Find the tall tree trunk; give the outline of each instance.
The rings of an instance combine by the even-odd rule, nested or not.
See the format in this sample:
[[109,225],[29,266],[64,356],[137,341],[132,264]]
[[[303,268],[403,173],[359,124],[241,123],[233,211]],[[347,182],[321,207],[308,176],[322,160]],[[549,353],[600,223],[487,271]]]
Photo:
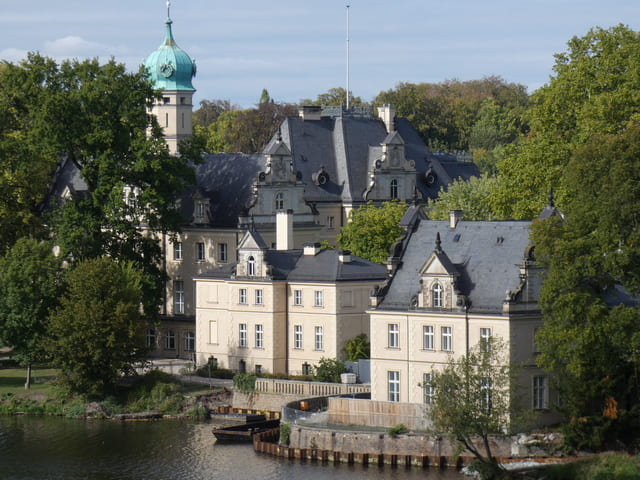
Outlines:
[[32,367],[30,363],[28,363],[27,366],[27,372],[26,379],[24,387],[26,389],[30,389],[31,381],[31,367]]

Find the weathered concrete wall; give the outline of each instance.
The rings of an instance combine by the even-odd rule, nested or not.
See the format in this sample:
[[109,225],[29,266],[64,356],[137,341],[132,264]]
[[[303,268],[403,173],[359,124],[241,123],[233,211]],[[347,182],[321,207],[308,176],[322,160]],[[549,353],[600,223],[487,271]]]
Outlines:
[[259,392],[243,393],[233,390],[232,406],[235,408],[275,411],[280,411],[285,404],[305,398],[305,396],[295,395],[287,395],[263,393]]

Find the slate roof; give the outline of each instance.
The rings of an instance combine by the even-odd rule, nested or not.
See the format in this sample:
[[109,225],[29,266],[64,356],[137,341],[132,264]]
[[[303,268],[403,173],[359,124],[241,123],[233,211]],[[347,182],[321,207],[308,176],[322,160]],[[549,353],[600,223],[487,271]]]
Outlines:
[[409,309],[411,298],[420,291],[420,271],[429,257],[435,250],[436,234],[440,233],[442,250],[460,274],[458,285],[461,291],[470,301],[470,312],[501,313],[503,301],[507,290],[515,290],[520,282],[518,265],[525,259],[525,250],[529,243],[529,221],[459,221],[455,229],[450,229],[448,221],[423,220],[409,238],[400,266],[390,284],[387,292],[377,308],[405,311]]
[[[274,280],[287,280],[293,282],[317,282],[328,283],[352,281],[377,281],[381,283],[388,277],[386,267],[352,255],[350,263],[342,263],[339,259],[339,251],[326,249],[312,256],[303,254],[303,250],[296,249],[283,251],[275,250],[266,250],[266,262],[272,266],[272,275]],[[198,278],[212,278],[229,279],[233,273],[236,263],[204,273]],[[256,281],[264,279],[256,276]]]

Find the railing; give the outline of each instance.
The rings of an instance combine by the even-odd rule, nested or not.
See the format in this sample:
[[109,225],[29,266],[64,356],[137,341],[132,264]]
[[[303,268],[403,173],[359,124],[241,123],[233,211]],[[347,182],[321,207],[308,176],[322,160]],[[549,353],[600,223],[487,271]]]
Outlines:
[[256,391],[263,393],[270,393],[288,395],[316,397],[323,396],[336,396],[352,394],[370,393],[372,387],[368,384],[345,384],[288,380],[257,378],[255,386]]

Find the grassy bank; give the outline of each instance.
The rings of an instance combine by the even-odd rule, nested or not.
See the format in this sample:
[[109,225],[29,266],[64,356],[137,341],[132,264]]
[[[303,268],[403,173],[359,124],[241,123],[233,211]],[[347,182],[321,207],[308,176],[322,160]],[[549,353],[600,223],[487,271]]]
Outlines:
[[539,477],[548,480],[631,480],[640,479],[640,456],[632,456],[622,453],[604,453],[584,460],[563,464],[553,465],[541,471]]
[[105,398],[97,399],[67,395],[55,385],[57,371],[52,369],[34,369],[32,385],[29,390],[24,389],[25,369],[0,369],[0,414],[59,415],[74,418],[84,417],[107,418],[120,414],[132,414],[151,411],[164,415],[182,415],[194,418],[205,418],[208,412],[196,402],[194,397],[212,391],[200,385],[182,384],[174,376],[157,371],[153,371],[123,383],[113,395]]

